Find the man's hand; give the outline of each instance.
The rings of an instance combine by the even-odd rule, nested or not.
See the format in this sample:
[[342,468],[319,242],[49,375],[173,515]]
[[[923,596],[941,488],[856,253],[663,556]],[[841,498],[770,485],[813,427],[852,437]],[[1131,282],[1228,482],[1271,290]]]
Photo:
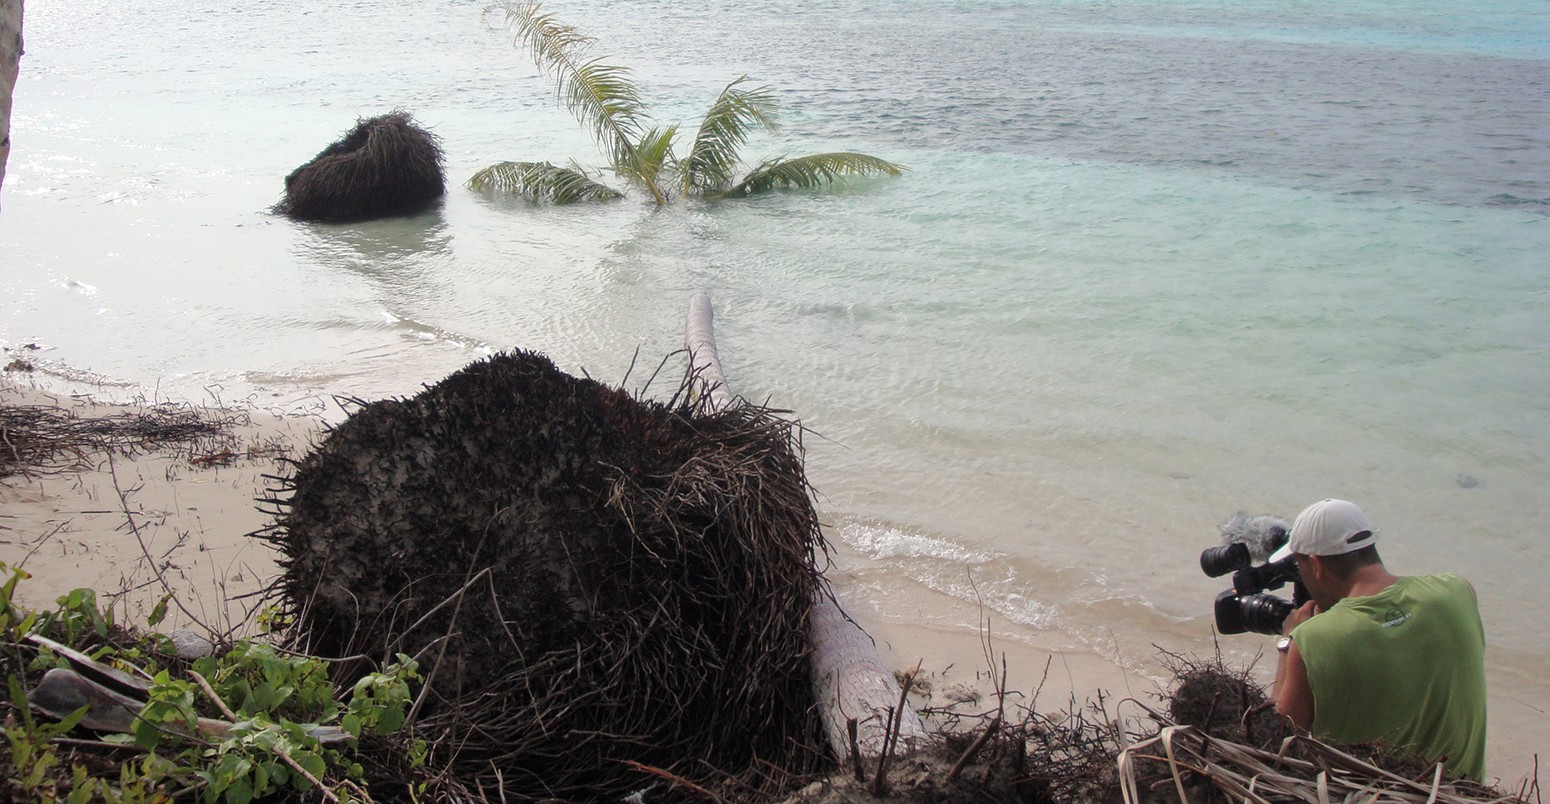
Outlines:
[[1289,636],[1296,627],[1310,619],[1320,612],[1315,602],[1310,600],[1302,606],[1288,614],[1282,625],[1282,636]]

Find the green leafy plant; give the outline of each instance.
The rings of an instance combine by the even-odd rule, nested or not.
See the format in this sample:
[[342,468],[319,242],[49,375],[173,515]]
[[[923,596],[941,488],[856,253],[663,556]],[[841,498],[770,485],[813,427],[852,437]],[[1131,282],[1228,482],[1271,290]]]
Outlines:
[[107,637],[113,624],[111,611],[105,612],[98,607],[95,590],[87,588],[77,588],[58,598],[54,610],[40,614],[35,630],[49,633],[60,642],[73,645],[81,641],[84,636],[93,635],[100,639]]
[[203,798],[207,803],[223,799],[229,804],[243,804],[288,786],[305,793],[326,776],[328,767],[323,748],[315,736],[309,734],[305,725],[291,722],[275,722],[261,715],[235,724],[226,740],[202,753],[209,762],[196,774],[205,784]]
[[[539,69],[555,79],[558,97],[589,131],[610,160],[610,170],[629,185],[648,193],[657,205],[665,205],[675,196],[704,199],[745,196],[781,187],[815,188],[852,176],[901,175],[904,167],[876,157],[852,152],[833,152],[793,158],[779,157],[764,160],[737,182],[735,176],[741,163],[738,152],[755,129],[777,129],[777,103],[770,87],[746,87],[746,75],[727,84],[695,130],[686,155],[679,157],[680,127],[652,125],[645,104],[629,70],[586,55],[596,40],[542,11],[540,2],[508,2],[497,5],[517,46],[527,48]],[[467,185],[476,190],[504,190],[533,200],[560,203],[619,198],[624,194],[591,178],[590,172],[576,164],[561,168],[547,162],[501,162],[475,173]]]
[[327,664],[319,659],[296,655],[282,655],[273,646],[266,643],[243,640],[221,659],[206,657],[196,660],[193,669],[209,680],[217,693],[240,716],[265,715],[273,719],[310,723],[332,722],[339,715],[339,707],[333,697],[333,689],[329,681]]
[[397,731],[403,724],[411,699],[409,682],[420,680],[415,659],[403,654],[398,654],[395,662],[389,664],[383,671],[362,676],[353,686],[347,712],[341,719],[341,727],[357,739],[364,731],[386,734]]
[[[94,776],[82,765],[69,766],[53,741],[74,729],[86,712],[85,707],[59,722],[37,722],[28,708],[19,654],[7,679],[13,711],[4,724],[5,746],[13,773],[9,789],[36,800],[122,803],[163,802],[195,792],[207,803],[243,804],[288,790],[305,792],[320,784],[337,784],[331,796],[342,801],[365,797],[347,781],[365,773],[349,751],[323,745],[319,724],[335,724],[354,739],[368,733],[387,734],[402,728],[413,700],[410,685],[420,680],[415,660],[402,654],[380,671],[364,675],[339,696],[326,662],[316,658],[285,653],[264,642],[243,639],[222,656],[197,659],[186,679],[172,669],[158,668],[147,651],[132,645],[105,643],[113,627],[111,613],[100,611],[94,591],[81,588],[59,598],[53,611],[27,612],[15,602],[16,587],[28,574],[0,563],[0,637],[15,646],[30,633],[43,631],[81,651],[96,642],[90,656],[128,671],[153,673],[144,704],[128,735],[107,735],[104,740],[135,745],[147,751],[142,761],[121,763],[118,779]],[[36,673],[68,662],[56,652],[40,646],[29,668]],[[201,719],[198,708],[207,697],[229,722]],[[422,740],[410,742],[411,764],[422,765],[429,750]],[[153,628],[165,615],[166,598],[153,611],[147,623]]]
[[15,602],[15,589],[21,581],[32,577],[21,568],[12,568],[0,561],[0,576],[4,576],[4,581],[0,585],[0,635],[11,641],[17,640],[32,630],[36,623],[37,615],[20,608]]
[[58,788],[53,774],[62,761],[50,742],[56,737],[66,734],[77,725],[88,710],[84,705],[57,723],[38,723],[32,718],[21,683],[14,675],[7,680],[14,713],[7,720],[4,731],[9,751],[9,758],[15,773],[13,783],[34,796],[39,801],[56,800]]
[[164,669],[153,676],[146,703],[132,727],[135,744],[144,749],[155,749],[165,738],[179,739],[198,732],[198,714],[194,707],[195,687],[191,682],[171,677],[170,672]]

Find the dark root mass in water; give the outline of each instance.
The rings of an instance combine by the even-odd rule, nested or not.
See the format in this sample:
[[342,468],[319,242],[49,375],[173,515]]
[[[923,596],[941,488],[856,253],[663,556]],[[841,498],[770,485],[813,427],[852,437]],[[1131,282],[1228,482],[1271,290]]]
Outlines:
[[396,111],[376,117],[358,120],[355,127],[286,177],[284,197],[272,210],[294,220],[320,222],[349,222],[415,214],[445,194],[443,154],[438,137],[414,122],[408,112]]

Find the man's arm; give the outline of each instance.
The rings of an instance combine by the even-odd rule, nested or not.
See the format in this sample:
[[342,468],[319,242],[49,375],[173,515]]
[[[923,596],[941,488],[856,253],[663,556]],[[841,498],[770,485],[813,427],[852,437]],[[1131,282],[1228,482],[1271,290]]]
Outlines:
[[[1277,711],[1289,718],[1298,729],[1304,732],[1310,731],[1314,715],[1314,697],[1308,681],[1306,666],[1302,659],[1299,647],[1294,641],[1287,652],[1281,654],[1278,664],[1275,683]],[[1283,624],[1283,633],[1288,636],[1299,625],[1314,616],[1318,610],[1316,604],[1309,600],[1305,605],[1290,613]]]
[[1276,710],[1289,718],[1301,732],[1311,731],[1314,713],[1314,699],[1308,681],[1306,668],[1295,641],[1286,653],[1281,656],[1277,672],[1276,691]]

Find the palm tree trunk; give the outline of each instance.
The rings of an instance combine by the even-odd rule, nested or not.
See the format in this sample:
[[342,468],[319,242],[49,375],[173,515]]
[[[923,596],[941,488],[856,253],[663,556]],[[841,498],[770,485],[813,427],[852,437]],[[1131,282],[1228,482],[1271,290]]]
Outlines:
[[[850,756],[849,719],[857,720],[856,746],[865,758],[876,758],[886,750],[890,713],[901,703],[900,686],[881,662],[873,641],[842,609],[827,581],[822,579],[809,620],[814,695],[828,742],[837,759]],[[712,307],[708,295],[701,290],[691,297],[687,316],[685,344],[690,354],[692,375],[698,394],[707,395],[714,409],[731,404],[732,396],[724,381],[715,344]],[[917,713],[907,703],[898,715],[897,742],[905,754],[922,745],[928,734]]]
[[0,0],[0,186],[3,186],[6,165],[11,148],[10,126],[13,92],[19,73],[19,63],[23,51],[22,30],[24,0]]

